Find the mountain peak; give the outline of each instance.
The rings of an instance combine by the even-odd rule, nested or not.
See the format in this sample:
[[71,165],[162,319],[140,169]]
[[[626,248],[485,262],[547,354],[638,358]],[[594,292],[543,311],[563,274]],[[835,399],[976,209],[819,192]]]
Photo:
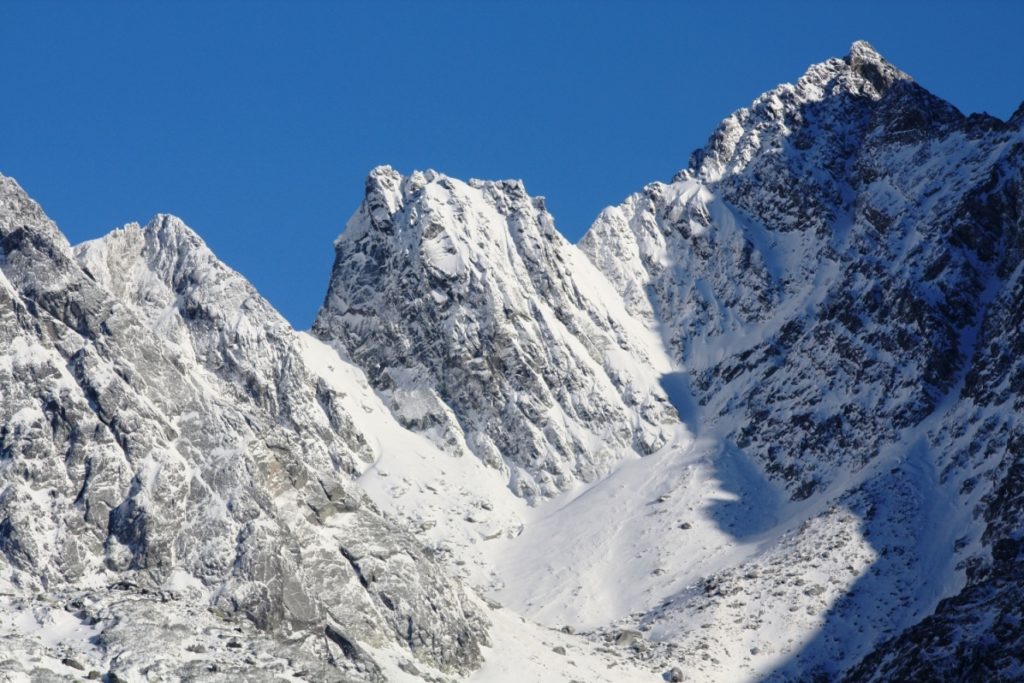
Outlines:
[[173,247],[176,252],[208,252],[209,250],[204,240],[181,219],[174,215],[161,213],[154,216],[143,230],[148,242],[152,242],[155,251],[165,250]]
[[397,184],[401,181],[402,175],[390,165],[383,164],[375,167],[368,173],[365,183],[365,191],[368,193],[378,191],[383,188],[387,188]]
[[6,238],[12,233],[24,228],[34,233],[43,234],[61,250],[68,248],[67,240],[41,208],[37,202],[33,200],[14,178],[0,174],[0,238]]
[[[748,107],[738,110],[722,121],[704,149],[696,152],[691,158],[694,173],[704,181],[713,182],[727,174],[741,171],[756,158],[772,158],[773,154],[761,155],[762,150],[781,147],[785,141],[801,139],[805,145],[810,139],[795,137],[802,127],[807,126],[810,119],[830,119],[829,129],[837,131],[855,128],[864,123],[863,113],[877,103],[899,82],[912,82],[911,77],[887,61],[866,41],[856,41],[851,45],[849,53],[843,58],[833,58],[813,65],[794,83],[785,83],[760,95]],[[840,142],[844,135],[837,135],[835,140],[827,143],[824,147]]]
[[1015,111],[1011,116],[1009,120],[1011,122],[1015,122],[1020,121],[1024,122],[1024,102],[1023,100]]
[[156,213],[144,229],[153,230],[159,233],[181,235],[191,238],[201,240],[198,234],[193,230],[179,217],[172,214],[161,213]]
[[851,45],[849,52],[843,60],[856,76],[867,81],[878,95],[882,95],[894,82],[902,80],[912,80],[910,76],[897,68],[889,62],[866,41],[858,40]]
[[844,60],[850,63],[855,60],[877,62],[886,62],[883,56],[868,42],[864,40],[856,40],[851,45],[847,55]]
[[878,100],[898,81],[913,81],[911,77],[888,61],[868,41],[858,40],[851,45],[847,54],[841,58],[833,58],[811,65],[794,85],[784,84],[763,94],[755,102],[774,96],[780,96],[787,91],[794,91],[803,101],[816,101],[830,96],[847,95]]
[[154,266],[161,262],[168,278],[178,272],[182,261],[199,259],[207,262],[215,258],[203,239],[179,218],[173,215],[160,213],[155,215],[144,227],[133,221],[99,238],[87,241],[75,246],[74,250],[78,257],[89,263],[89,269],[94,275],[106,271],[95,259],[128,258],[128,262],[120,264],[125,267],[133,259],[140,258]]

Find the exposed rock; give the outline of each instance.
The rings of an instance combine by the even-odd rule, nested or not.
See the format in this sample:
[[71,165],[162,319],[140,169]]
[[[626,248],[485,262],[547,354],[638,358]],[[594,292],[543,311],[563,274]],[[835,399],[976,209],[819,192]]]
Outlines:
[[615,645],[622,647],[628,647],[638,642],[643,640],[643,635],[640,631],[625,629],[620,631],[615,635],[614,640]]
[[[13,180],[0,178],[0,382],[0,465],[5,483],[0,493],[0,549],[4,575],[15,569],[29,587],[45,585],[48,592],[72,588],[84,577],[123,587],[128,594],[147,595],[174,592],[314,651],[321,648],[325,621],[343,622],[353,638],[373,648],[395,643],[440,670],[465,671],[478,665],[486,626],[457,585],[432,563],[414,538],[381,515],[348,476],[367,455],[365,438],[318,387],[316,372],[302,362],[297,335],[245,280],[216,260],[198,237],[176,219],[162,215],[144,229],[133,225],[72,251],[61,234]],[[158,637],[162,610],[152,619],[136,612],[105,620],[96,641],[110,653],[120,647],[119,629],[131,634],[133,652],[143,651],[140,641]],[[371,563],[374,589],[363,588],[356,569]],[[182,664],[172,660],[176,638],[164,645],[169,673]],[[357,568],[340,549],[355,549]],[[329,644],[321,657],[339,659]],[[140,657],[131,666],[154,667]]]
[[[864,536],[879,552],[858,593],[833,603],[814,640],[775,673],[779,680],[837,677],[877,647],[850,675],[856,680],[942,679],[967,670],[1002,681],[1024,675],[1020,654],[1021,623],[1010,606],[1021,604],[1017,539],[1022,511],[1015,488],[1022,455],[1021,394],[1021,260],[1024,241],[1024,135],[1019,117],[1003,122],[979,114],[966,117],[891,65],[865,43],[855,43],[847,57],[812,66],[795,85],[781,85],[723,121],[707,144],[669,184],[655,183],[601,215],[580,245],[620,292],[635,315],[658,321],[691,389],[703,431],[723,435],[798,501],[831,501],[859,514]],[[725,610],[739,590],[779,598],[793,589],[767,588],[774,573],[762,571],[745,586],[720,578],[706,583],[703,598],[681,594],[666,611],[651,610],[651,619],[704,620],[714,604]],[[799,612],[814,615],[835,587],[818,583],[793,602]],[[868,558],[832,534],[834,549],[817,552],[839,563],[838,550]],[[928,541],[942,552],[923,549],[920,531],[932,528]],[[1001,624],[999,638],[982,635],[988,624]],[[694,636],[685,647],[720,647]],[[799,542],[789,563],[804,567]],[[860,482],[845,492],[834,487],[849,480]],[[978,541],[970,557],[956,557],[972,543]],[[706,677],[721,669],[696,664]],[[842,625],[860,623],[853,639]],[[762,621],[751,615],[752,633]]]
[[429,170],[404,177],[389,167],[379,167],[368,176],[364,202],[337,241],[329,292],[313,328],[318,336],[347,348],[408,428],[425,433],[447,451],[468,451],[507,474],[512,490],[527,498],[556,494],[577,480],[594,481],[626,454],[649,453],[664,443],[676,416],[657,380],[663,363],[644,328],[631,321],[602,277],[558,232],[540,200],[528,196],[520,182],[462,182]]

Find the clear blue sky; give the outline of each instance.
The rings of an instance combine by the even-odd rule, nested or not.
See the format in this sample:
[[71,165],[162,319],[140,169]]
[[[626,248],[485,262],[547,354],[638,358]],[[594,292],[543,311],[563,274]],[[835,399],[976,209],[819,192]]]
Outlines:
[[530,193],[546,196],[561,231],[575,241],[601,209],[653,180],[669,178],[707,138],[719,120],[775,84],[796,79],[810,63],[845,54],[852,40],[863,38],[934,92],[966,111],[986,111],[1006,119],[1024,98],[1024,2],[675,2],[494,2],[483,0],[439,3],[217,2],[5,2],[0,8],[0,171],[18,179],[75,242],[101,235],[113,227],[166,211],[183,217],[227,263],[244,273],[297,327],[308,327],[323,297],[333,256],[332,242],[360,201],[366,172],[387,162],[404,172],[431,167],[458,177],[523,178]]

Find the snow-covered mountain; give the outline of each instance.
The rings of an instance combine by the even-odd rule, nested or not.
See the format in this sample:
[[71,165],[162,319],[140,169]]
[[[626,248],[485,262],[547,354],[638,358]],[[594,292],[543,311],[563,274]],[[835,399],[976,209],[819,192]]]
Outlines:
[[[871,546],[872,560],[845,594],[812,608],[828,610],[814,638],[777,672],[781,676],[836,675],[877,647],[854,677],[942,679],[958,667],[1010,678],[1021,675],[1020,628],[985,637],[981,628],[955,628],[948,621],[1015,624],[1021,583],[999,568],[1016,564],[1021,507],[1011,501],[1022,454],[1017,442],[1020,395],[1012,387],[1014,340],[1019,334],[1019,288],[1024,202],[1022,116],[1003,122],[985,115],[966,116],[922,88],[863,43],[856,43],[848,56],[812,67],[795,85],[782,85],[723,121],[707,145],[669,185],[653,184],[599,218],[581,245],[638,313],[658,321],[699,405],[701,432],[743,451],[771,480],[783,483],[789,501],[779,511],[812,526],[842,508],[852,529]],[[658,624],[677,619],[682,631],[708,606],[684,596],[644,617]],[[760,573],[757,578],[730,578],[729,600],[781,583]],[[924,657],[921,635],[912,630],[890,639],[935,611],[929,633],[943,635]],[[805,581],[808,543],[799,543],[781,562]],[[722,657],[737,642],[720,636]]]
[[626,313],[619,298],[583,255],[557,232],[542,200],[528,197],[521,182],[462,182],[430,171],[405,177],[383,166],[368,177],[365,200],[336,243],[336,258],[327,298],[313,328],[316,335],[347,350],[391,404],[403,425],[429,435],[444,450],[471,452],[488,464],[507,472],[511,487],[522,496],[555,495],[577,481],[594,482],[626,453],[649,454],[666,443],[677,418],[657,380],[669,366],[656,337]]
[[[367,437],[354,426],[340,395],[305,364],[302,340],[247,282],[215,259],[199,238],[175,218],[160,216],[144,229],[134,224],[72,251],[55,227],[11,179],[3,179],[0,236],[3,254],[2,473],[0,544],[5,560],[2,582],[14,593],[4,616],[36,614],[44,634],[63,627],[46,610],[74,614],[75,629],[94,629],[87,652],[70,656],[84,666],[108,667],[119,676],[203,676],[206,670],[243,673],[266,666],[285,674],[334,662],[330,679],[381,680],[379,666],[363,647],[397,648],[443,670],[467,671],[480,663],[480,646],[487,642],[486,620],[461,589],[438,570],[421,544],[382,515],[350,477],[360,462],[374,459]],[[38,647],[28,639],[16,638],[3,649],[30,669]],[[246,622],[257,631],[233,633]]]
[[560,236],[546,207],[517,181],[461,181],[436,173],[376,168],[367,179],[365,200],[339,237],[327,295],[311,334],[297,332],[239,275],[218,260],[194,232],[169,215],[73,248],[12,179],[0,180],[0,670],[16,681],[109,673],[112,681],[169,678],[300,680],[907,680],[1024,678],[1024,420],[1024,273],[1024,108],[1006,122],[984,115],[965,116],[858,41],[847,56],[813,66],[793,85],[781,85],[723,121],[686,170],[603,211],[577,247]]

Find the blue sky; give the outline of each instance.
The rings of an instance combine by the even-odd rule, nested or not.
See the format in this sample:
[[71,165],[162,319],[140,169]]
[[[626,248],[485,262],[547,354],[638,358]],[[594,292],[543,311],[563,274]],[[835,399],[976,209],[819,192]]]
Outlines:
[[0,172],[17,178],[74,242],[96,237],[128,221],[146,222],[157,211],[178,214],[202,235],[221,258],[247,276],[297,327],[308,327],[325,292],[336,236],[361,199],[364,177],[373,166],[387,162],[404,172],[431,167],[457,177],[522,178],[531,194],[544,195],[562,233],[577,240],[602,207],[685,166],[691,150],[702,145],[719,120],[775,84],[796,79],[810,63],[845,54],[852,40],[866,38],[890,60],[965,112],[986,111],[1006,119],[1024,98],[1024,2],[713,2],[494,2],[485,0],[431,3],[226,2],[7,2],[0,7]]

